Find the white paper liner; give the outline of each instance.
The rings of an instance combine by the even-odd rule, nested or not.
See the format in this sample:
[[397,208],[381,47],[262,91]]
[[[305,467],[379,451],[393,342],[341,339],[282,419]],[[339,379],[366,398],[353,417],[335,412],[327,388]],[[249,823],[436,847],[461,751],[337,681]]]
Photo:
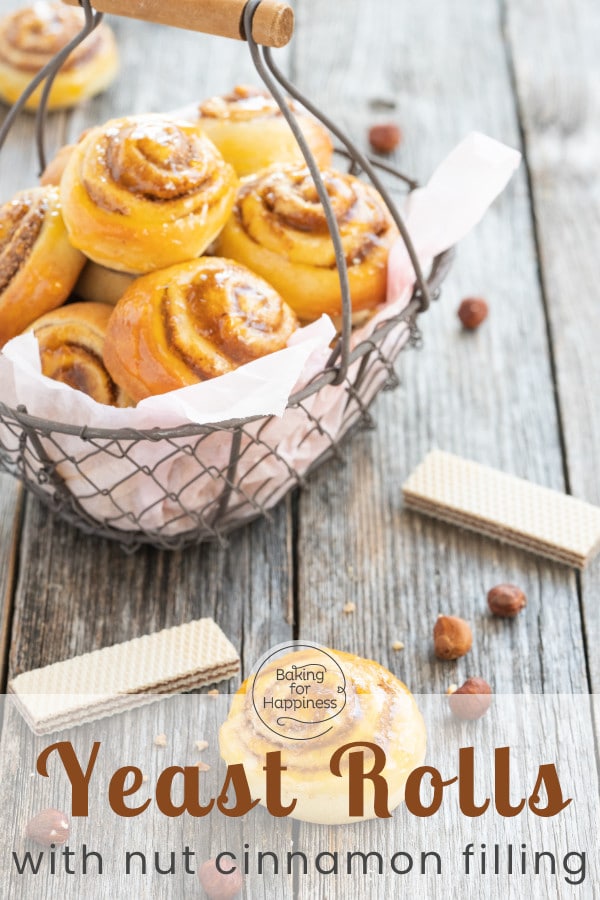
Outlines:
[[[30,333],[9,341],[0,354],[0,400],[13,409],[23,404],[31,415],[76,426],[110,429],[162,429],[193,424],[209,424],[261,416],[244,427],[234,490],[227,504],[232,516],[243,507],[247,514],[271,507],[323,452],[329,449],[347,428],[348,385],[327,386],[305,400],[300,408],[285,409],[290,395],[312,381],[325,367],[335,330],[327,315],[295,333],[286,349],[245,365],[224,376],[142,401],[135,409],[118,409],[98,404],[87,395],[42,376],[37,341]],[[209,530],[226,511],[220,507],[225,485],[222,475],[230,458],[232,432],[217,430],[207,436],[181,437],[171,440],[85,441],[78,435],[39,436],[46,454],[88,517],[125,531],[152,531],[171,536],[200,526]],[[476,132],[465,139],[436,170],[428,185],[409,196],[405,218],[420,260],[426,270],[435,256],[457,243],[475,225],[506,184],[520,161],[519,153]],[[414,273],[403,241],[399,240],[390,255],[387,301],[366,324],[352,332],[352,348],[369,338],[380,323],[401,313],[408,305],[414,286]],[[374,360],[360,400],[366,406],[389,376],[384,363]],[[395,355],[409,338],[409,328],[401,322],[379,345],[383,356]],[[0,422],[0,443],[12,452],[17,440],[7,424]],[[359,359],[349,368],[348,381],[354,384],[360,365]],[[30,450],[25,459],[39,469]],[[51,480],[44,489],[55,492]]]

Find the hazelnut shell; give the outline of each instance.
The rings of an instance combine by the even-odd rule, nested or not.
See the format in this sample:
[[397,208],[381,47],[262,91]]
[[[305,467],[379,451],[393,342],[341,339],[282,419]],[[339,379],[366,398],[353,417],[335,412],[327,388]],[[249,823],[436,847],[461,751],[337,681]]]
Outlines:
[[467,654],[472,646],[472,633],[469,623],[460,617],[440,615],[436,621],[433,632],[435,654],[439,659],[448,660],[455,660]]

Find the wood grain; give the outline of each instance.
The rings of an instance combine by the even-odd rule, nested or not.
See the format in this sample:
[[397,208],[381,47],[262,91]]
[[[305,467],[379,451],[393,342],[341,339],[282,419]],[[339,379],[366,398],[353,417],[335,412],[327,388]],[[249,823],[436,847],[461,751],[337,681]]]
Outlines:
[[[114,544],[85,536],[55,518],[33,498],[27,498],[19,550],[19,579],[15,590],[9,662],[10,675],[202,616],[212,616],[240,651],[244,673],[269,646],[291,638],[293,609],[289,504],[282,503],[274,513],[272,523],[262,521],[232,535],[229,551],[206,545],[179,553],[158,552],[148,548],[128,557]],[[229,90],[238,81],[257,83],[246,48],[236,42],[173,30],[165,41],[165,28],[118,19],[110,21],[116,31],[122,59],[122,72],[116,85],[104,95],[76,109],[71,115],[50,118],[49,148],[76,138],[86,127],[109,118],[144,111],[169,111]],[[24,116],[8,146],[15,179],[2,178],[4,195],[18,182],[24,186],[36,175],[32,152],[33,118]],[[8,757],[17,758],[24,741],[9,710],[4,745]],[[11,539],[14,504],[7,493],[6,519],[7,542],[2,546],[7,558],[17,545]],[[251,822],[248,838],[257,847],[269,841],[264,836],[266,817]],[[214,847],[226,846],[226,831],[222,824],[211,833]],[[132,735],[127,745],[133,756],[143,751],[142,739]],[[292,825],[284,822],[277,837],[284,843],[291,840]],[[265,878],[258,896],[272,895],[275,888],[272,878]],[[80,897],[79,888],[66,880],[64,897]],[[32,806],[23,807],[19,814],[19,829],[27,819]],[[167,715],[165,727],[177,731],[177,722]],[[88,896],[105,896],[103,882]],[[124,896],[125,885],[118,881],[115,896]],[[219,690],[236,689],[238,678]],[[127,843],[126,829],[117,840]],[[140,896],[149,889],[138,883]],[[283,897],[291,890],[284,886]]]
[[[317,474],[299,500],[298,590],[300,636],[379,660],[417,692],[440,692],[474,674],[486,678],[497,693],[584,691],[588,688],[576,578],[564,568],[406,512],[401,505],[401,483],[432,446],[448,450],[560,490],[565,488],[560,434],[526,174],[523,166],[481,225],[459,248],[458,260],[439,302],[423,319],[424,349],[401,359],[402,389],[376,400],[377,431],[362,434],[349,448],[342,466],[333,463]],[[418,5],[348,2],[346,11],[354,26],[330,42],[334,11],[309,0],[299,9],[298,28],[303,40],[296,61],[299,83],[326,108],[341,110],[355,135],[364,141],[369,125],[385,119],[397,121],[405,135],[396,157],[399,166],[422,180],[460,139],[474,128],[520,148],[519,124],[504,47],[498,3],[426,0]],[[432,627],[439,612],[459,615],[472,622],[474,650],[456,663],[440,663],[432,654]],[[503,580],[520,584],[528,595],[528,607],[517,620],[509,622],[490,617],[485,598],[488,588]],[[461,332],[455,313],[461,296],[486,296],[492,309],[487,323],[474,335]],[[328,830],[301,827],[298,842],[312,850],[341,841]],[[358,846],[375,845],[386,855],[394,845],[383,828],[376,842],[359,828]],[[427,897],[446,897],[448,887],[434,881],[427,884]],[[328,896],[321,878],[311,880],[310,896]],[[338,883],[338,897],[352,897],[356,882]],[[460,816],[445,821],[447,832],[460,834]],[[485,896],[502,896],[502,888],[491,884]],[[342,612],[347,600],[357,604],[354,614]],[[322,65],[317,70],[311,62],[320,47]],[[461,897],[480,889],[462,885]],[[391,650],[395,640],[405,643],[401,652]],[[350,78],[349,72],[368,73],[368,77]],[[594,832],[591,820],[586,818],[588,836]]]
[[[512,50],[510,62],[513,68],[531,181],[531,192],[561,418],[569,488],[575,496],[600,504],[600,359],[597,348],[600,323],[596,258],[600,231],[600,173],[598,167],[600,104],[600,62],[597,51],[600,41],[600,10],[597,4],[558,0],[542,3],[544,14],[539,15],[539,3],[506,1],[507,28]],[[585,631],[592,690],[600,692],[600,610],[597,603],[600,566],[598,562],[583,575],[581,584]]]
[[[444,155],[467,133],[475,128],[528,152],[525,165],[473,235],[464,241],[441,301],[422,319],[425,347],[400,359],[401,389],[379,397],[374,410],[378,430],[359,434],[339,462],[314,475],[295,506],[289,499],[275,511],[273,524],[259,522],[233,535],[229,550],[205,546],[174,554],[144,550],[129,558],[113,545],[80,535],[28,498],[21,532],[17,489],[10,483],[1,495],[0,589],[9,596],[18,570],[13,613],[5,603],[3,629],[12,618],[10,674],[204,615],[212,615],[240,650],[245,674],[268,647],[291,638],[295,614],[297,635],[377,659],[427,698],[470,675],[486,676],[497,693],[582,693],[599,684],[597,595],[600,564],[589,570],[582,583],[582,621],[577,579],[565,569],[406,512],[401,505],[401,482],[433,445],[599,503],[598,361],[594,339],[600,334],[593,265],[598,218],[597,144],[598,98],[598,12],[563,0],[423,0],[418,4],[346,0],[342,22],[334,0],[302,0],[290,69],[300,87],[366,144],[367,126],[391,119],[400,125],[406,138],[393,157],[404,170],[424,181]],[[113,19],[122,53],[124,72],[109,92],[68,115],[51,116],[48,144],[55,147],[100,120],[136,112],[173,110],[230,88],[237,81],[256,81],[244,47],[226,40]],[[278,822],[277,842],[309,852],[373,845],[373,832],[363,826],[339,832],[295,826]],[[24,116],[1,156],[0,195],[30,184],[35,171],[32,118]],[[7,710],[0,768],[0,798],[8,809],[15,781],[29,778],[31,751],[14,713]],[[431,630],[440,611],[469,618],[476,636],[472,653],[455,663],[439,663],[432,654]],[[493,619],[484,597],[490,586],[510,579],[527,591],[528,609],[514,622]],[[313,875],[291,881],[266,877],[252,896],[330,897],[329,882]],[[471,293],[488,298],[490,319],[476,334],[463,334],[454,313],[460,298]],[[267,846],[272,836],[265,816],[256,815],[246,832],[253,849]],[[16,839],[35,802],[24,790],[15,809],[9,838]],[[121,745],[131,758],[147,749],[147,738],[131,727]],[[584,806],[573,835],[591,843],[597,831]],[[161,726],[183,746],[182,718],[165,711]],[[416,829],[402,839],[408,848],[428,846],[432,832]],[[392,851],[392,835],[383,822],[374,835],[382,852]],[[232,834],[219,825],[211,837],[211,852],[226,846]],[[115,897],[132,890],[147,897],[143,883],[110,883]],[[449,885],[427,878],[427,897],[447,897]],[[337,897],[356,898],[356,880],[341,880]],[[382,884],[370,877],[361,882],[365,896],[377,896]],[[86,896],[106,896],[104,883],[91,885]],[[448,834],[459,827],[455,813],[443,822]],[[594,763],[575,755],[573,772]],[[492,884],[490,898],[512,896]],[[556,885],[544,879],[542,890],[549,897]],[[68,882],[61,896],[80,896]],[[355,613],[342,612],[348,600],[356,604]],[[155,839],[175,840],[169,828]],[[19,897],[14,880],[7,896]],[[464,743],[464,729],[452,734]]]
[[[417,691],[441,690],[470,673],[488,677],[499,691],[587,690],[575,576],[562,568],[402,511],[400,486],[405,477],[433,445],[558,489],[564,489],[560,438],[524,167],[460,251],[458,260],[438,305],[422,319],[425,348],[401,359],[402,390],[379,398],[374,415],[380,428],[354,441],[343,467],[332,465],[318,474],[299,502],[299,633],[379,660],[404,676]],[[297,63],[299,82],[327,106],[338,105],[354,121],[353,131],[364,140],[377,97],[396,97],[395,117],[406,136],[398,157],[404,168],[423,179],[463,135],[476,128],[513,146],[519,146],[518,124],[504,52],[498,6],[492,2],[472,4],[466,16],[462,0],[444,3],[427,0],[417,8],[393,9],[383,2],[376,5],[376,16],[358,2],[351,7],[358,26],[322,53],[324,71],[315,72],[309,61],[333,24],[307,3],[300,12],[299,25],[304,38]],[[475,625],[475,649],[464,661],[444,666],[431,658],[431,628],[439,612],[463,615]],[[520,584],[529,596],[527,614],[508,626],[489,617],[484,595],[494,583],[508,580]],[[471,294],[487,296],[491,310],[489,321],[476,333],[462,333],[455,312],[460,297]],[[341,78],[344,64],[347,71],[370,71],[369,79]],[[357,602],[356,615],[341,614],[346,600]],[[396,638],[407,647],[400,655],[389,649]],[[430,49],[426,60],[420,50],[424,42]]]

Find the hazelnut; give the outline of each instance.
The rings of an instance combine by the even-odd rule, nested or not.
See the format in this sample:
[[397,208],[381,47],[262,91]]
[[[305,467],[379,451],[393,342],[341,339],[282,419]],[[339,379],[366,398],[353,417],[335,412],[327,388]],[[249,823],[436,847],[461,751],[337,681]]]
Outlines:
[[480,718],[489,710],[492,700],[492,693],[490,685],[483,678],[469,678],[464,684],[449,696],[449,705],[452,713],[458,718],[464,720],[475,720]]
[[217,868],[215,859],[211,859],[204,862],[199,870],[198,875],[201,886],[211,900],[228,900],[228,898],[233,898],[239,895],[242,889],[242,875],[239,868],[235,867],[231,873],[225,874],[219,871]]
[[515,618],[527,604],[527,599],[525,594],[518,586],[506,583],[497,585],[490,590],[487,595],[487,600],[489,608],[494,615],[505,618]]
[[464,298],[461,303],[458,310],[458,316],[464,328],[468,330],[476,330],[488,316],[488,306],[485,300],[481,298]]
[[41,811],[34,816],[26,825],[25,832],[26,837],[43,846],[49,847],[53,844],[62,845],[69,839],[69,820],[65,813],[56,809],[49,808]]
[[393,123],[374,125],[369,131],[369,141],[372,149],[381,154],[390,154],[400,144],[402,137],[400,129]]
[[458,617],[439,615],[433,631],[435,655],[439,658],[446,660],[453,660],[463,656],[472,648],[472,634],[470,626],[464,619]]

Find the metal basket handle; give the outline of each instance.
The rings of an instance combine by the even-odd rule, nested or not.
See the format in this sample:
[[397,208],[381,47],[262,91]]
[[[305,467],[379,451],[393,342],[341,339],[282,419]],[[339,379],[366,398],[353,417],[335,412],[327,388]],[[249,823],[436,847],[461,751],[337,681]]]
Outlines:
[[332,120],[319,111],[283,74],[274,63],[270,48],[284,46],[292,37],[294,21],[292,8],[278,0],[177,0],[167,3],[162,0],[95,0],[93,7],[92,0],[62,0],[70,5],[84,7],[85,23],[79,35],[40,71],[11,110],[0,130],[0,149],[15,118],[37,86],[46,80],[37,116],[36,138],[41,170],[45,169],[44,128],[48,97],[55,77],[70,52],[98,26],[105,12],[171,25],[247,41],[256,70],[270,91],[293,132],[310,172],[323,207],[334,248],[342,298],[342,333],[329,359],[328,368],[335,374],[329,383],[340,384],[346,379],[351,355],[352,307],[347,263],[337,220],[316,160],[288,103],[284,90],[320,120],[341,141],[352,164],[351,171],[365,173],[381,194],[400,232],[414,269],[416,283],[415,296],[419,303],[419,311],[424,311],[430,305],[430,292],[408,232],[394,202],[375,172],[374,166],[385,168],[368,159]]
[[[95,0],[94,5],[98,11],[137,19],[245,41],[244,10],[246,6],[246,0]],[[285,46],[292,37],[294,25],[294,12],[288,4],[279,0],[263,0],[252,24],[252,37],[257,44],[277,48]],[[80,5],[79,0],[62,0],[73,7]]]

